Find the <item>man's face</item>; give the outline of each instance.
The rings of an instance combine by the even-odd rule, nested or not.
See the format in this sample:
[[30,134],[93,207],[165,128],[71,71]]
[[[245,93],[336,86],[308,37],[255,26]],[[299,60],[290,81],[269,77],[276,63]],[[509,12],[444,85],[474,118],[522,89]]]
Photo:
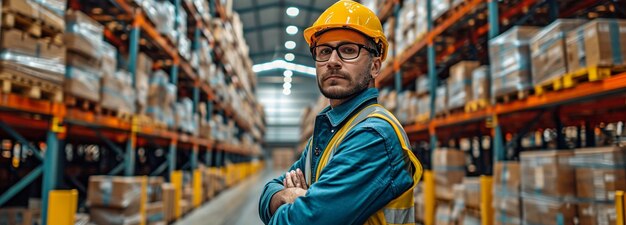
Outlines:
[[[318,86],[322,94],[329,99],[345,99],[353,96],[368,88],[373,79],[372,68],[373,62],[376,58],[372,57],[366,49],[361,49],[357,58],[349,60],[342,60],[339,56],[337,50],[332,51],[331,55],[328,61],[322,62],[316,62],[316,69]],[[321,35],[316,46],[325,45],[332,47],[336,47],[341,44],[348,43],[353,43],[367,46],[367,39],[361,34],[357,32],[348,30],[331,30]]]

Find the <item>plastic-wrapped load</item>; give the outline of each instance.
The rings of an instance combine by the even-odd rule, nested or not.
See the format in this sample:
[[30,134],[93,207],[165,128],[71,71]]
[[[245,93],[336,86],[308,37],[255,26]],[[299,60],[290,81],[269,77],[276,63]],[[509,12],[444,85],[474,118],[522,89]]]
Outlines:
[[435,175],[436,195],[438,198],[445,199],[453,199],[453,185],[462,183],[466,172],[465,163],[465,153],[456,149],[440,148],[442,149],[435,149],[432,164]]
[[438,18],[448,11],[450,7],[450,1],[448,0],[442,0],[438,1],[432,1],[432,7],[431,11],[432,13],[432,18],[433,20]]
[[438,86],[436,90],[435,109],[435,114],[438,115],[445,113],[447,109],[446,107],[447,105],[447,87],[444,85],[440,86]]
[[416,19],[415,23],[416,27],[416,38],[420,38],[424,36],[427,32],[427,10],[426,8],[427,0],[417,0],[416,7]]
[[65,65],[57,60],[46,59],[34,57],[8,51],[2,51],[0,54],[0,71],[9,73],[10,74],[16,74],[33,77],[57,84],[61,84],[64,80],[64,75],[66,70]]
[[452,217],[452,208],[450,205],[446,204],[437,204],[436,210],[435,221],[435,225],[449,225],[454,224],[454,221]]
[[142,183],[145,179],[142,177],[131,177],[109,176],[89,176],[89,183],[87,193],[87,200],[90,206],[94,207],[94,206],[124,209],[130,208],[139,210],[140,201],[142,192]]
[[529,89],[532,85],[531,78],[530,55],[529,43],[531,38],[538,32],[538,27],[517,26],[489,41],[489,50],[491,66],[492,94],[496,97],[512,93]]
[[103,76],[111,76],[115,74],[117,70],[117,51],[115,47],[106,42],[102,42],[101,49],[102,54],[102,58],[101,69]]
[[567,52],[568,72],[575,72],[586,67],[607,66],[626,65],[626,20],[610,19],[596,19],[587,23],[575,30],[570,31],[567,35]]
[[486,100],[488,103],[491,98],[490,91],[491,93],[490,86],[491,88],[490,82],[492,82],[488,79],[489,71],[489,66],[483,65],[473,70],[472,75],[472,88],[473,92],[471,100]]
[[64,88],[65,93],[69,94],[73,96],[89,100],[95,102],[99,102],[100,98],[101,85],[100,80],[102,76],[101,72],[96,69],[85,67],[76,66],[68,65],[66,69]]
[[136,112],[140,114],[144,114],[146,110],[147,106],[148,93],[150,88],[149,81],[149,74],[151,74],[152,68],[153,63],[151,58],[144,54],[140,53],[137,59],[137,69],[135,75],[135,83],[137,104],[137,108]]
[[179,39],[178,40],[178,48],[179,52],[184,59],[189,60],[191,59],[191,40],[185,35],[180,35]]
[[480,66],[480,63],[476,61],[462,61],[450,67],[450,76],[447,80],[447,99],[448,109],[454,109],[464,107],[467,102],[472,98],[472,71],[476,68]]
[[148,15],[153,14],[155,18],[151,18],[155,24],[157,29],[160,33],[166,35],[174,43],[176,43],[176,39],[177,35],[176,30],[174,30],[175,18],[176,20],[175,11],[175,6],[169,1],[154,1],[151,6],[149,1],[145,1],[141,4],[146,8],[150,8],[151,11],[155,9],[154,13],[148,13]]
[[560,198],[568,197],[572,197],[576,196],[575,171],[570,161],[574,154],[573,151],[558,150],[560,151],[534,151],[522,152],[520,157],[521,165],[521,178],[522,192],[532,194],[542,195]]
[[[65,43],[68,50],[75,52],[77,52],[94,59],[100,59],[102,54],[101,49],[103,34],[103,26],[80,11],[68,10],[66,13],[65,17],[67,25],[67,29],[65,35]],[[92,66],[96,67],[100,64],[92,65]]]
[[615,201],[615,190],[626,190],[626,171],[623,169],[626,164],[626,148],[618,147],[600,147],[598,148],[593,148],[579,149],[575,150],[575,155],[571,161],[572,165],[576,168],[576,182],[577,196],[582,199],[598,201]]
[[429,77],[425,74],[423,75],[421,75],[416,78],[416,94],[419,96],[421,96],[430,92],[429,79]]
[[424,120],[430,117],[430,96],[426,95],[425,95],[418,98],[417,114],[418,120]]
[[177,128],[185,132],[196,134],[197,132],[197,124],[195,121],[193,110],[193,101],[188,98],[183,98],[180,102],[176,103],[176,120]]
[[193,0],[193,4],[194,4],[199,13],[201,18],[206,22],[209,22],[211,18],[210,7],[209,2],[204,0]]
[[176,85],[169,83],[167,84],[166,85],[166,96],[165,101],[163,101],[167,103],[162,105],[163,109],[163,120],[167,125],[167,126],[171,128],[175,127],[175,114],[174,109],[177,90],[177,89]]
[[609,204],[605,203],[579,203],[578,208],[578,216],[579,224],[590,225],[611,225],[616,224],[616,212],[614,203]]
[[105,108],[115,110],[121,113],[131,114],[135,113],[135,92],[132,87],[131,78],[129,72],[119,70],[113,76],[103,76],[102,81],[102,89],[101,106]]
[[120,209],[101,207],[90,207],[90,219],[94,224],[99,225],[139,225],[143,219],[138,206],[131,208]]
[[496,162],[494,170],[494,186],[493,205],[495,213],[495,224],[509,225],[517,224],[521,224],[521,211],[520,188],[521,177],[520,170],[520,163],[513,161],[503,161],[499,162]]
[[559,225],[562,224],[575,224],[577,209],[577,205],[571,202],[564,201],[544,196],[537,196],[522,194],[523,208],[523,224]]
[[399,17],[400,19],[395,21],[399,24],[396,28],[395,36],[396,52],[403,52],[411,44],[415,41],[416,37],[415,25],[416,17],[416,0],[405,0],[401,9],[400,8]]
[[585,22],[587,20],[569,19],[558,19],[537,33],[531,40],[530,45],[532,65],[532,75],[533,85],[543,84],[563,75],[567,72],[567,66],[565,34],[571,30],[575,29]]
[[465,202],[465,206],[470,208],[479,209],[480,207],[481,194],[480,189],[480,182],[478,178],[476,177],[465,177],[462,183],[464,187],[463,192],[464,190],[463,195]]

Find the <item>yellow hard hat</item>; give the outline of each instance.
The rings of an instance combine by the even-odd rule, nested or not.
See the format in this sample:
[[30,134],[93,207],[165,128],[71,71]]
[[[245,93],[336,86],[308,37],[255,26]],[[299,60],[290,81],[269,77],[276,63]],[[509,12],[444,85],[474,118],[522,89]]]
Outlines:
[[303,34],[305,39],[310,46],[314,43],[317,35],[330,29],[350,29],[355,30],[373,39],[374,42],[380,47],[381,59],[384,61],[387,55],[388,43],[383,30],[382,24],[376,14],[362,4],[349,0],[340,0],[324,11],[311,27],[304,30]]

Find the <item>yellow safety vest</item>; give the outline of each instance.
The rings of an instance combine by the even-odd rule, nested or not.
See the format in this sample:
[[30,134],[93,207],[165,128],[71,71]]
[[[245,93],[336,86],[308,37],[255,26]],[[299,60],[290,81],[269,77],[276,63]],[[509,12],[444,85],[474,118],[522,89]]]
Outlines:
[[[380,118],[390,123],[399,139],[403,150],[410,160],[414,168],[413,175],[413,185],[401,195],[390,202],[382,209],[378,211],[374,214],[366,221],[365,225],[389,224],[398,225],[404,225],[415,224],[414,197],[413,192],[421,177],[423,169],[420,163],[409,147],[409,141],[407,136],[401,125],[392,114],[379,104],[373,104],[361,110],[348,121],[333,137],[329,142],[319,161],[316,172],[315,181],[320,177],[320,174],[323,169],[333,157],[337,148],[345,137],[349,130],[367,118]],[[311,157],[312,151],[311,149],[312,141],[310,141],[307,149],[307,153],[305,165],[305,174],[308,184],[312,185],[311,176]]]

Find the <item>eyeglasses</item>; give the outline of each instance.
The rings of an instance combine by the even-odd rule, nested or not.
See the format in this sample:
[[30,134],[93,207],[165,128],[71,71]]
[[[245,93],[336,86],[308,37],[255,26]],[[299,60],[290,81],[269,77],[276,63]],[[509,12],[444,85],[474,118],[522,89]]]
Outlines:
[[377,50],[366,47],[365,45],[353,43],[343,43],[334,47],[327,45],[320,45],[310,48],[314,60],[318,62],[325,62],[329,60],[334,50],[337,50],[338,56],[343,60],[352,60],[358,58],[362,48],[373,54],[378,54]]

